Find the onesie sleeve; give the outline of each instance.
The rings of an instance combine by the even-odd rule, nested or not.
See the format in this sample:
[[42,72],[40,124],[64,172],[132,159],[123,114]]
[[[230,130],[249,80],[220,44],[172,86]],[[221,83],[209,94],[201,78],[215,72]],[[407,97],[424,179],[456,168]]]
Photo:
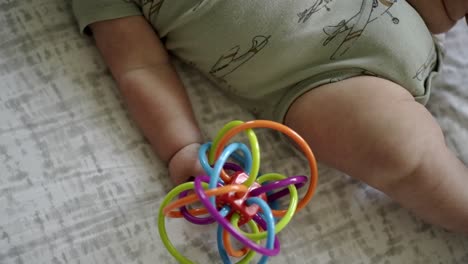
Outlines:
[[130,16],[139,15],[143,15],[140,9],[132,0],[72,0],[72,6],[74,15],[78,23],[80,32],[83,33],[88,33],[87,28],[89,25],[95,22],[119,18]]

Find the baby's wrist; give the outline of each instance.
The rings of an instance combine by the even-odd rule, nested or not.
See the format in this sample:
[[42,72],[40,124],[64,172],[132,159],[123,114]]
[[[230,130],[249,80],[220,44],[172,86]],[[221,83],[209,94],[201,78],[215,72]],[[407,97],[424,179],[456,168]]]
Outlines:
[[198,152],[198,149],[201,145],[201,143],[197,142],[192,142],[194,143],[190,143],[180,148],[176,151],[173,154],[166,162],[167,166],[171,168],[171,164],[174,160],[178,160],[174,157],[184,154],[183,153],[192,151],[194,147]]
[[169,174],[173,182],[177,184],[180,184],[187,181],[191,177],[199,175],[204,172],[203,171],[198,158],[198,153],[201,143],[195,142],[184,146],[177,151],[168,162],[168,166]]

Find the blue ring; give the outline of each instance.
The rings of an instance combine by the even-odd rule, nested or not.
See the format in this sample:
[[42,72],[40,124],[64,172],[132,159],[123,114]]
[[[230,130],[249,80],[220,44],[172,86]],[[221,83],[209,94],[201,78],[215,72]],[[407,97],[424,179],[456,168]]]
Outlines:
[[[222,225],[218,224],[217,233],[217,244],[219,253],[222,260],[224,264],[231,264],[231,262],[224,246],[222,238],[222,232],[223,230]],[[230,210],[229,206],[225,206],[219,211],[221,216],[225,217],[229,214]],[[229,210],[225,210],[225,208],[227,209]]]
[[[251,153],[249,149],[245,144],[241,143],[231,143],[225,148],[221,154],[216,162],[212,172],[209,176],[210,178],[209,189],[214,189],[219,181],[220,179],[220,174],[223,167],[233,152],[240,150],[244,153],[246,164],[246,168],[245,166],[246,171],[250,171],[252,166],[252,157]],[[214,205],[212,206],[216,206],[215,199],[214,195],[208,199]]]
[[206,154],[211,147],[212,146],[212,142],[208,142],[200,146],[198,153],[199,160],[202,167],[205,171],[207,175],[209,175],[211,174],[213,170],[208,160],[207,154]]
[[[267,237],[266,246],[269,250],[274,248],[275,234],[275,221],[271,210],[269,206],[265,201],[258,197],[252,197],[246,200],[248,205],[255,204],[256,204],[260,207],[263,212],[264,220],[266,221],[267,227]],[[260,264],[264,264],[268,261],[268,256],[264,255],[263,255],[259,261],[258,263]]]
[[[274,249],[275,233],[275,223],[274,218],[272,212],[270,208],[266,202],[260,198],[256,197],[252,197],[247,200],[248,205],[256,204],[262,209],[263,213],[263,219],[267,226],[267,236],[266,247],[270,249]],[[217,245],[220,256],[224,264],[231,264],[231,262],[224,246],[223,241],[222,235],[223,229],[222,225],[219,224],[217,230]],[[266,264],[269,257],[264,254],[258,262],[258,264]],[[230,211],[224,212],[220,211],[220,213],[224,218]],[[225,206],[222,210],[225,210]]]

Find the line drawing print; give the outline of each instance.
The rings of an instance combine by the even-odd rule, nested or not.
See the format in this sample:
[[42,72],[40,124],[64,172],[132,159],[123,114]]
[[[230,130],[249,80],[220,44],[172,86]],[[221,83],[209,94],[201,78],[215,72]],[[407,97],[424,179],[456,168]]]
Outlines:
[[328,4],[334,0],[315,0],[314,4],[310,7],[299,13],[297,15],[299,18],[298,23],[306,23],[312,15],[318,12],[323,9],[325,9],[328,11],[332,10],[328,6]]
[[218,78],[222,78],[228,75],[233,72],[245,63],[251,59],[267,45],[271,36],[258,35],[252,38],[251,47],[243,53],[240,53],[241,45],[236,45],[224,54],[220,56],[209,72],[212,75]]
[[331,42],[338,36],[346,34],[344,39],[330,57],[331,60],[344,55],[362,35],[368,25],[385,15],[389,16],[394,24],[399,24],[400,20],[389,12],[395,3],[396,4],[398,0],[363,0],[360,9],[357,14],[348,19],[341,20],[338,24],[324,27],[323,29],[324,33],[328,36],[323,43],[323,46],[327,46]]
[[436,54],[434,51],[434,46],[423,64],[419,67],[416,73],[413,77],[413,79],[416,79],[420,81],[424,81],[428,74],[435,66],[437,62],[436,58]]
[[141,6],[143,10],[146,10],[146,6],[150,5],[149,6],[147,13],[148,14],[146,14],[149,19],[153,19],[153,16],[157,14],[160,10],[162,5],[165,0],[141,0]]

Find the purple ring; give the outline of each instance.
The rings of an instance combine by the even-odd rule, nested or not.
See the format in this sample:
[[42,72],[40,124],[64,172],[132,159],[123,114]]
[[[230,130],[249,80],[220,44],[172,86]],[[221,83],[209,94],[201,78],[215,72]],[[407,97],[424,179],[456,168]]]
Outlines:
[[[209,216],[205,217],[199,217],[195,216],[189,212],[186,206],[183,206],[179,208],[179,209],[184,218],[188,221],[194,224],[201,225],[207,225],[215,222],[216,221],[213,217]],[[183,192],[179,194],[179,199],[182,198],[186,197],[188,194],[188,189],[187,191],[183,191]]]
[[[265,220],[258,214],[258,213],[254,215],[253,220],[264,230],[268,229],[267,228],[267,225]],[[274,247],[275,251],[277,248],[279,253],[280,249],[280,243],[278,238],[275,234]],[[222,240],[221,242],[224,247],[224,244]]]
[[[257,213],[253,218],[254,221],[264,230],[268,229],[267,228],[267,225],[265,220]],[[280,250],[280,243],[278,238],[275,234],[274,248],[276,249],[277,248],[279,252]]]
[[[285,179],[274,181],[255,189],[250,192],[250,196],[258,196],[264,193],[277,189],[284,188],[292,184],[294,184],[297,189],[298,189],[304,186],[308,179],[306,176],[305,176],[299,175],[301,176],[295,176],[289,177]],[[289,193],[289,189],[285,189],[278,192],[268,195],[268,202],[271,202],[276,200],[284,196]]]
[[[201,225],[207,225],[216,222],[216,221],[212,216],[202,217],[198,217],[193,215],[188,211],[187,206],[183,206],[179,208],[179,209],[184,218],[188,221],[194,224]],[[224,165],[224,169],[229,170],[238,171],[242,171],[243,169],[239,165],[232,163],[227,163]],[[189,191],[187,190],[182,192],[179,195],[179,199],[187,196]],[[191,181],[195,178],[191,177]],[[208,183],[210,181],[203,181]],[[221,186],[219,183],[218,187]]]
[[200,200],[204,205],[210,213],[215,220],[234,237],[240,242],[246,246],[259,253],[263,255],[269,256],[273,256],[279,254],[279,242],[274,244],[276,246],[272,249],[268,249],[257,244],[252,241],[244,236],[238,231],[223,217],[220,214],[217,210],[211,203],[208,197],[205,193],[202,187],[201,182],[205,179],[209,180],[209,177],[204,176],[200,176],[195,178],[194,189],[198,196]]
[[242,167],[234,163],[232,163],[228,162],[224,164],[223,169],[227,170],[238,171],[244,171]]

